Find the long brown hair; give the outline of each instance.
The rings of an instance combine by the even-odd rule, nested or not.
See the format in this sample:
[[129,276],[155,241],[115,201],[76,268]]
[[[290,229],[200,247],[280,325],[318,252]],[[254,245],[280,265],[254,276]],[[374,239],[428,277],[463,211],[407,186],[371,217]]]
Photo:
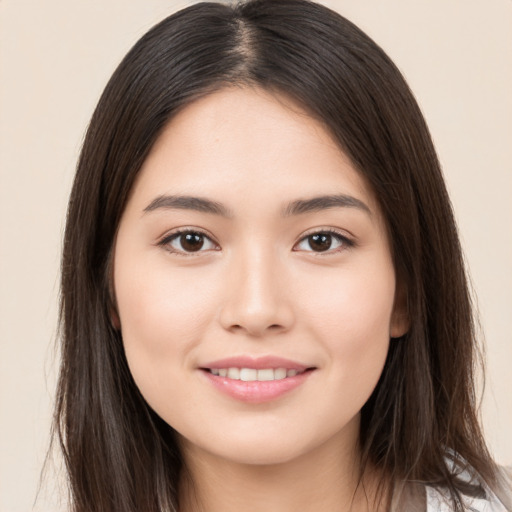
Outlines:
[[374,392],[363,408],[360,435],[363,464],[372,462],[390,482],[418,481],[449,489],[457,509],[462,510],[459,493],[465,488],[451,467],[471,468],[490,484],[494,481],[495,467],[486,449],[477,419],[473,375],[477,359],[472,309],[455,222],[436,154],[424,119],[403,77],[381,48],[350,22],[326,7],[303,0],[253,0],[231,6],[215,3],[196,4],[168,17],[143,36],[126,56],[110,80],[95,110],[84,142],[69,205],[62,263],[61,306],[62,361],[55,416],[55,431],[65,457],[74,512],[176,511],[178,507],[177,481],[184,467],[172,429],[149,408],[129,373],[120,333],[111,324],[112,297],[109,278],[113,243],[118,224],[137,173],[162,129],[177,111],[194,100],[228,84],[253,85],[290,96],[327,127],[375,193],[387,223],[398,280],[405,291],[411,326],[406,336],[392,340],[384,371]]

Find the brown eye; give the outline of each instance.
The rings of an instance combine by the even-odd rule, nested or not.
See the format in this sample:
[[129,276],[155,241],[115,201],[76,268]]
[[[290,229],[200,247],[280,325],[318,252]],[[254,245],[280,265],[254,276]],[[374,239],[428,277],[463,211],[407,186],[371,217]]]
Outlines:
[[299,242],[294,250],[298,250],[308,252],[332,254],[354,246],[354,242],[350,239],[340,233],[333,231],[320,231],[306,236]]
[[315,234],[308,237],[310,246],[314,251],[318,252],[322,252],[327,250],[331,248],[332,242],[332,235],[328,234],[321,233],[319,234]]
[[200,232],[190,230],[185,231],[181,231],[173,234],[163,239],[159,244],[159,245],[163,246],[172,253],[183,255],[190,255],[194,253],[198,253],[217,248],[216,244],[206,235]]
[[194,252],[199,250],[203,247],[204,243],[204,235],[197,233],[189,233],[180,235],[179,240],[183,249],[188,252]]

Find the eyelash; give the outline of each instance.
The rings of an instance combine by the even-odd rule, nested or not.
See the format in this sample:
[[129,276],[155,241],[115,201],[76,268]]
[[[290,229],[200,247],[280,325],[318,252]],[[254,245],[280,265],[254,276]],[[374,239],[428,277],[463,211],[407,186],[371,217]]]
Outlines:
[[327,228],[328,229],[319,229],[305,234],[294,247],[299,244],[311,237],[315,235],[329,235],[341,243],[341,247],[334,250],[329,249],[326,251],[306,251],[313,253],[317,257],[321,257],[336,254],[355,246],[355,241],[340,232],[336,230]]
[[[331,229],[321,229],[308,233],[301,238],[294,247],[311,237],[315,235],[329,235],[342,244],[341,247],[334,250],[329,249],[325,251],[305,251],[313,253],[316,257],[321,256],[336,254],[344,250],[351,248],[355,246],[355,241],[349,238],[338,231]],[[185,251],[175,250],[170,247],[170,243],[177,239],[182,235],[187,234],[198,234],[203,236],[211,242],[212,244],[217,245],[207,233],[199,229],[183,228],[185,229],[180,229],[166,236],[156,244],[167,249],[170,253],[186,257],[195,256],[205,251],[202,250],[187,252]]]
[[211,241],[215,246],[216,244],[208,234],[203,231],[199,229],[184,228],[175,231],[168,235],[163,238],[157,245],[163,247],[171,253],[179,256],[183,256],[187,257],[194,256],[204,251],[189,252],[183,251],[178,251],[171,248],[170,244],[173,240],[178,239],[181,235],[186,234],[197,234],[201,235]]

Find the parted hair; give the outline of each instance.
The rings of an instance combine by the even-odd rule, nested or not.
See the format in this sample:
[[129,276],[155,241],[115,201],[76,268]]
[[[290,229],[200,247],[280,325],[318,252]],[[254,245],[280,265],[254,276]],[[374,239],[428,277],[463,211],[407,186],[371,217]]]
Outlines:
[[62,260],[60,335],[62,356],[53,430],[64,455],[73,512],[167,512],[179,510],[178,481],[185,467],[172,429],[150,409],[134,383],[125,358],[121,333],[110,322],[115,303],[110,280],[114,239],[130,191],[145,158],[164,127],[178,111],[198,98],[230,85],[256,87],[290,97],[326,127],[374,193],[385,217],[398,283],[404,291],[410,327],[404,337],[392,339],[385,367],[375,390],[362,410],[360,438],[362,467],[370,463],[379,469],[387,486],[413,480],[447,488],[457,510],[462,510],[459,493],[467,491],[452,467],[454,460],[462,468],[471,468],[491,484],[496,470],[484,444],[478,420],[473,376],[479,360],[471,300],[457,230],[440,167],[427,126],[415,100],[400,72],[381,48],[351,22],[325,7],[305,0],[252,0],[236,4],[200,3],[181,10],[156,25],[138,41],[121,62],[103,92],[86,133],[69,202]]

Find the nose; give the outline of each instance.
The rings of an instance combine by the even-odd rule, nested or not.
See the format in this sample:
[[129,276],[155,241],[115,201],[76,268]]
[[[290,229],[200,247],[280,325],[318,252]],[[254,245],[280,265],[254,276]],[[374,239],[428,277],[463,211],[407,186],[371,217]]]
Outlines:
[[268,250],[266,254],[261,252],[248,256],[240,255],[230,268],[224,301],[220,310],[220,322],[223,328],[233,333],[239,332],[256,337],[260,337],[273,333],[285,332],[290,329],[295,320],[291,300],[291,291],[284,286],[283,273],[275,258],[274,259]]

